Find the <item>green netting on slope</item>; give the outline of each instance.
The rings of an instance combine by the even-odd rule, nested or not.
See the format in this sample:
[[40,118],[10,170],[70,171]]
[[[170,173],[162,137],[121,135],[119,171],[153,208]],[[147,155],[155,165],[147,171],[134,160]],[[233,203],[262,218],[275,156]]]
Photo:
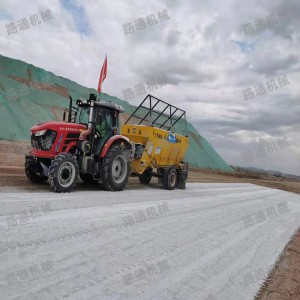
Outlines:
[[[0,114],[1,122],[0,139],[11,140],[30,140],[30,128],[35,124],[44,122],[57,120],[61,115],[64,108],[68,107],[69,102],[68,93],[72,95],[73,99],[83,98],[86,99],[90,93],[96,93],[96,90],[82,86],[70,80],[56,76],[52,73],[20,61],[8,58],[0,55]],[[213,148],[197,131],[189,122],[187,128],[189,139],[189,147],[185,159],[191,166],[232,172],[232,170]],[[136,107],[131,105],[127,102],[104,93],[101,96],[101,100],[114,102],[123,106],[128,116],[134,111]],[[185,123],[181,121],[175,125],[176,132],[185,135],[186,133]],[[39,87],[34,86],[37,83],[42,83]]]

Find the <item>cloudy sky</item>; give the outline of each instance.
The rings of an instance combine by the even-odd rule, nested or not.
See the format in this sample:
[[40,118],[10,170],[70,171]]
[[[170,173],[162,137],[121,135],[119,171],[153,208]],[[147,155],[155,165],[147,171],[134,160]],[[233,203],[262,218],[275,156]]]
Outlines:
[[[153,87],[153,80],[168,83],[153,90],[151,94],[186,110],[188,118],[205,138],[210,142],[227,162],[234,165],[251,166],[282,171],[300,175],[300,64],[299,60],[300,46],[300,0],[250,0],[245,2],[237,0],[212,0],[208,1],[190,0],[157,0],[149,1],[127,0],[120,1],[102,0],[62,0],[34,1],[0,0],[0,54],[22,60],[89,87],[96,88],[100,69],[106,53],[108,57],[108,75],[102,91],[125,100],[125,96],[135,98],[126,100],[137,105],[144,96],[136,96],[136,85],[143,84],[146,90]],[[21,21],[24,17],[29,23],[29,28],[20,31]]]

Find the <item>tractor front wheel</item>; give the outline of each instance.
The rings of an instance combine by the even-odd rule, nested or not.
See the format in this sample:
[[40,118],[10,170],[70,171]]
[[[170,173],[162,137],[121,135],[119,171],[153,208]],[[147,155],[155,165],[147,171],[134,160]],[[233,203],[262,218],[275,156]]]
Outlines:
[[52,159],[51,165],[49,169],[49,183],[52,190],[59,193],[64,192],[69,192],[73,190],[76,186],[76,182],[79,172],[79,168],[77,160],[69,153],[62,153],[57,156],[53,161]]
[[41,183],[46,181],[47,179],[47,177],[43,175],[39,174],[34,171],[36,168],[35,162],[29,159],[26,159],[25,164],[25,171],[26,175],[28,178],[32,183]]
[[108,151],[106,155],[103,160],[101,176],[102,176],[102,185],[106,190],[111,191],[122,191],[127,184],[130,170],[130,163],[126,154],[125,148],[120,145],[113,145]]
[[178,175],[177,171],[175,167],[170,167],[165,169],[162,180],[163,186],[166,190],[174,190],[176,186],[177,188],[178,179]]

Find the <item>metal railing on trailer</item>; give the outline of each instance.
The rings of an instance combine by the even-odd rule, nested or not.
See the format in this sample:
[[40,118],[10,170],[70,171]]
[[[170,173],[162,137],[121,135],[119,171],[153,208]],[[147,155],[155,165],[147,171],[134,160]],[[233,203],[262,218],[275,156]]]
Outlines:
[[[146,123],[150,123],[152,127],[156,127],[170,131],[179,120],[183,120],[185,128],[185,136],[187,136],[187,130],[186,111],[183,110],[177,107],[157,98],[149,94],[148,94],[139,106],[135,110],[130,116],[124,124],[128,124],[131,119],[135,118],[139,120],[138,125],[144,124]],[[160,106],[160,111],[156,109]]]

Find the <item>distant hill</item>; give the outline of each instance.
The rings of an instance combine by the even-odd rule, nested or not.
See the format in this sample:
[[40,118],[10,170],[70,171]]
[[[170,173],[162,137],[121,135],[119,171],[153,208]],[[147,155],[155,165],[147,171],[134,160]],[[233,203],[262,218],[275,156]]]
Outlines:
[[300,180],[300,176],[295,175],[291,174],[287,174],[279,171],[270,170],[266,170],[258,168],[252,167],[246,167],[230,166],[235,170],[241,172],[248,172],[259,173],[259,174],[272,176],[286,178],[291,179]]
[[[86,99],[90,93],[96,93],[96,90],[82,86],[71,80],[63,78],[45,70],[19,60],[9,58],[0,55],[0,114],[1,122],[0,139],[7,140],[22,140],[29,141],[30,137],[30,128],[35,124],[43,122],[61,120],[63,111],[68,105],[68,97],[69,93],[75,99],[82,98]],[[188,123],[187,129],[190,140],[189,148],[186,154],[185,159],[191,166],[195,167],[232,172],[233,170],[222,158],[208,142],[197,131],[192,124]],[[131,114],[136,107],[125,101],[103,93],[100,98],[105,101],[110,101],[122,105],[125,109],[127,115]],[[182,134],[186,130],[182,122],[176,125],[176,131]],[[171,99],[162,99],[169,103]],[[121,121],[126,119],[126,114]]]

